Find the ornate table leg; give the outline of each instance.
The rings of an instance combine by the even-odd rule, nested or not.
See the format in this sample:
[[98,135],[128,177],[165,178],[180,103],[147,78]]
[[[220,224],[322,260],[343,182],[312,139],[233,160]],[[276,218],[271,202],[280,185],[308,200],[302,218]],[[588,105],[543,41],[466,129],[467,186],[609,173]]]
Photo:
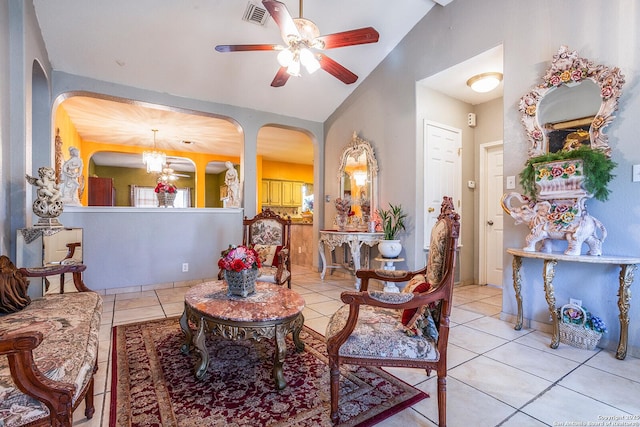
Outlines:
[[[354,240],[350,239],[348,243],[350,248],[352,259],[354,266],[354,275],[357,270],[361,269],[360,250],[361,244],[358,240]],[[359,292],[361,286],[360,279],[356,277],[355,282],[355,289]]]
[[636,269],[636,265],[620,265],[621,269],[619,277],[619,285],[618,300],[620,327],[620,336],[619,343],[616,354],[616,358],[620,360],[625,359],[627,351],[629,316],[630,301],[631,297],[630,286],[634,278],[634,273]]
[[513,286],[514,288],[517,305],[517,317],[516,324],[514,328],[516,330],[521,330],[523,323],[523,308],[522,303],[521,288],[522,288],[520,271],[522,263],[522,257],[514,255],[512,263]]
[[188,309],[185,303],[185,308],[179,322],[183,333],[184,333],[185,337],[183,345],[181,347],[181,352],[184,354],[188,354],[190,350],[192,341],[192,332],[190,328],[189,328],[187,311]]
[[304,322],[304,318],[301,312],[298,317],[293,321],[292,328],[292,335],[295,346],[297,352],[303,352],[305,344],[300,340],[300,333],[302,329]]
[[319,253],[321,257],[322,265],[321,279],[323,280],[325,276],[326,270],[326,263],[327,265],[326,256],[324,250],[324,244],[322,240],[319,240],[318,245]]
[[555,265],[557,264],[557,260],[551,260],[545,259],[543,267],[543,276],[545,293],[545,297],[548,304],[549,311],[552,321],[553,331],[552,340],[550,347],[554,349],[558,348],[559,342],[559,319],[556,310],[556,302],[554,293],[553,280],[555,273]]
[[209,359],[209,355],[206,347],[205,336],[205,319],[199,317],[197,328],[198,330],[196,335],[193,340],[193,344],[195,347],[199,357],[200,363],[196,363],[194,372],[197,379],[202,379],[206,373],[208,367]]
[[288,328],[288,325],[279,324],[275,326],[275,339],[276,347],[274,356],[273,373],[273,377],[275,381],[277,389],[281,390],[286,387],[286,381],[283,374],[283,364],[286,353],[286,340],[285,340]]

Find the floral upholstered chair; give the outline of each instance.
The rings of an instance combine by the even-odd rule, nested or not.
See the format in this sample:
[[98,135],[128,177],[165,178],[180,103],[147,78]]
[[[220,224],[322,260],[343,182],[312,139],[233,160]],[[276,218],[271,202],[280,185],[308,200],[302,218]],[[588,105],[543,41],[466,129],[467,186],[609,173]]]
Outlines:
[[291,289],[290,242],[290,232],[291,222],[290,218],[284,219],[269,209],[265,210],[249,220],[246,216],[243,221],[243,245],[252,245],[260,256],[262,265],[258,280],[275,283],[281,285],[286,282]]
[[[439,426],[446,426],[446,358],[449,330],[449,319],[451,308],[457,240],[459,232],[459,216],[454,210],[451,198],[445,196],[438,219],[432,230],[428,261],[425,268],[412,272],[405,271],[359,270],[356,275],[362,280],[360,292],[346,291],[340,295],[345,305],[336,311],[329,321],[326,332],[330,371],[331,419],[335,425],[340,421],[339,395],[340,387],[340,365],[346,364],[372,366],[407,367],[425,368],[427,375],[434,369],[438,377],[438,402]],[[368,291],[369,279],[397,282],[408,282],[402,293],[387,293],[379,291]]]

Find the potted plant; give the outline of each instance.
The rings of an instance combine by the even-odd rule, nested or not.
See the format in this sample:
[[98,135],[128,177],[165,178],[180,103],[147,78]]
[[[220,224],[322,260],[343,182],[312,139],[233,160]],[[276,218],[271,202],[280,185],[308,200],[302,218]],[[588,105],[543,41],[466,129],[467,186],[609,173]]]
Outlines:
[[382,226],[382,230],[384,234],[383,240],[378,244],[378,249],[381,255],[385,258],[397,258],[402,249],[399,238],[397,240],[397,234],[402,230],[406,230],[404,222],[407,217],[407,214],[403,212],[401,204],[395,206],[389,202],[389,210],[378,209],[377,212],[381,220]]

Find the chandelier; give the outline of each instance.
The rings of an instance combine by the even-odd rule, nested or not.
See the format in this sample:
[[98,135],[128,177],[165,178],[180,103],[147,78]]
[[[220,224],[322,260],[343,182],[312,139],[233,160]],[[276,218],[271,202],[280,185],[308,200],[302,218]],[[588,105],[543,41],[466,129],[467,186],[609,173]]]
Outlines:
[[156,137],[157,129],[151,129],[154,134],[153,141],[153,151],[143,151],[143,161],[146,165],[147,169],[147,173],[161,173],[166,162],[166,157],[165,153],[156,150]]

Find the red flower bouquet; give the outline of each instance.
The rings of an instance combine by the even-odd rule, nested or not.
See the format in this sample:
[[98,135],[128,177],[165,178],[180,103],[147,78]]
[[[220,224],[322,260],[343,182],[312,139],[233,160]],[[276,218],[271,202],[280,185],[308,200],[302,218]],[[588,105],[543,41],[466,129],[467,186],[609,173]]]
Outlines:
[[258,253],[252,247],[242,246],[232,247],[231,245],[228,249],[222,252],[222,256],[218,262],[218,267],[223,270],[230,270],[239,272],[243,270],[261,267],[261,262]]
[[155,190],[154,188],[155,193],[175,193],[177,192],[177,188],[174,184],[162,182],[162,181],[156,185]]

